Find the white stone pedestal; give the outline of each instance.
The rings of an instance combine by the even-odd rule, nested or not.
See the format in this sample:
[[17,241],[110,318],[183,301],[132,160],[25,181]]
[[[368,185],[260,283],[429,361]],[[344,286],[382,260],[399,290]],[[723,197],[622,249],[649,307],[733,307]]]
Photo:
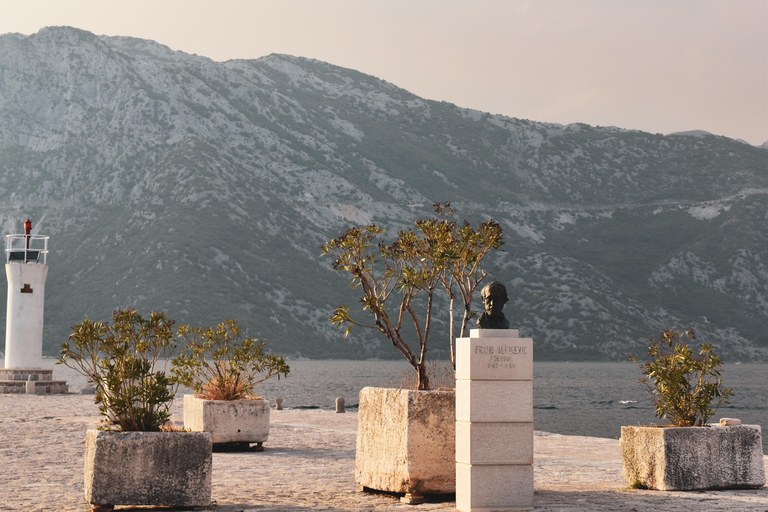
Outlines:
[[458,338],[456,344],[456,508],[462,512],[529,510],[533,509],[533,357],[532,338],[520,338],[517,330],[472,329],[469,338]]

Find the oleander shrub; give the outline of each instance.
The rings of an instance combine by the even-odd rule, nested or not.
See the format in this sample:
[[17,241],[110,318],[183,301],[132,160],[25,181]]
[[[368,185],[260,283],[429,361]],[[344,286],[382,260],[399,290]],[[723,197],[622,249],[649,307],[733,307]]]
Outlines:
[[174,358],[172,371],[183,385],[191,387],[199,398],[211,400],[236,400],[253,396],[256,386],[269,378],[287,376],[290,370],[289,366],[282,357],[266,353],[263,341],[240,337],[241,329],[234,319],[206,328],[199,327],[193,328],[186,324],[179,327],[177,335],[186,342],[179,354]]
[[67,342],[61,344],[62,350],[56,364],[62,364],[85,376],[95,388],[95,402],[99,407],[99,413],[105,418],[99,428],[105,430],[132,431],[160,431],[166,429],[171,415],[169,409],[178,385],[177,378],[166,374],[164,366],[176,346],[172,329],[174,322],[161,313],[151,312],[148,319],[143,317],[132,308],[113,312],[112,322],[85,320],[73,327]]
[[631,355],[630,360],[637,363],[645,377],[640,379],[640,383],[646,386],[653,399],[656,417],[668,419],[674,426],[703,426],[716,411],[733,393],[733,389],[724,387],[720,375],[721,359],[713,352],[711,343],[698,343],[698,353],[687,343],[695,338],[694,330],[688,329],[682,334],[676,329],[671,330],[665,329],[657,340],[651,339],[648,351],[649,361],[641,364]]

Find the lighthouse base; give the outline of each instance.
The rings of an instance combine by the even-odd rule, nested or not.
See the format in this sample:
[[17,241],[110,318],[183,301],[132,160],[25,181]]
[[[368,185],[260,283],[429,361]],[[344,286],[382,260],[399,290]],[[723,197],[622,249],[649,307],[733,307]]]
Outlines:
[[53,369],[47,369],[0,368],[0,393],[5,394],[59,394],[66,393],[70,390],[65,380],[52,380]]

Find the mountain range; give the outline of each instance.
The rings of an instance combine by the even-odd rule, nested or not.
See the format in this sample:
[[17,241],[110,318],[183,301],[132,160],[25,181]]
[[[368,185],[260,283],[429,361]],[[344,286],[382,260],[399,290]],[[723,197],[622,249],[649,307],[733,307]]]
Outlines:
[[[0,221],[4,233],[21,233],[24,220],[31,217],[35,233],[51,236],[45,310],[44,351],[54,356],[74,325],[85,318],[108,319],[114,309],[162,310],[179,323],[210,325],[235,317],[248,335],[263,339],[272,352],[291,357],[360,359],[401,357],[380,333],[356,327],[347,338],[328,321],[334,307],[343,302],[357,309],[357,294],[320,254],[320,246],[352,225],[379,223],[390,235],[432,215],[433,202],[450,202],[458,220],[500,222],[506,244],[485,262],[491,278],[506,283],[510,299],[503,310],[513,326],[534,340],[535,358],[553,360],[620,360],[644,354],[647,342],[665,328],[694,328],[699,341],[711,342],[726,361],[768,361],[768,149],[697,131],[666,135],[619,128],[552,124],[486,113],[420,97],[376,77],[315,60],[284,55],[222,62],[173,50],[149,39],[99,36],[72,27],[48,27],[32,35],[0,35]],[[448,349],[447,300],[440,298],[431,340],[432,357],[445,357]]]

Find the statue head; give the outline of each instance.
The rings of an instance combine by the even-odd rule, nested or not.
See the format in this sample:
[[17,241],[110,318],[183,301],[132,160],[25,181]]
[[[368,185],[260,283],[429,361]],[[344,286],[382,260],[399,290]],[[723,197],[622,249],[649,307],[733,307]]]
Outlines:
[[505,286],[501,283],[497,281],[492,281],[483,288],[481,292],[481,297],[487,314],[492,318],[497,318],[502,315],[502,310],[504,305],[508,300],[507,292]]

